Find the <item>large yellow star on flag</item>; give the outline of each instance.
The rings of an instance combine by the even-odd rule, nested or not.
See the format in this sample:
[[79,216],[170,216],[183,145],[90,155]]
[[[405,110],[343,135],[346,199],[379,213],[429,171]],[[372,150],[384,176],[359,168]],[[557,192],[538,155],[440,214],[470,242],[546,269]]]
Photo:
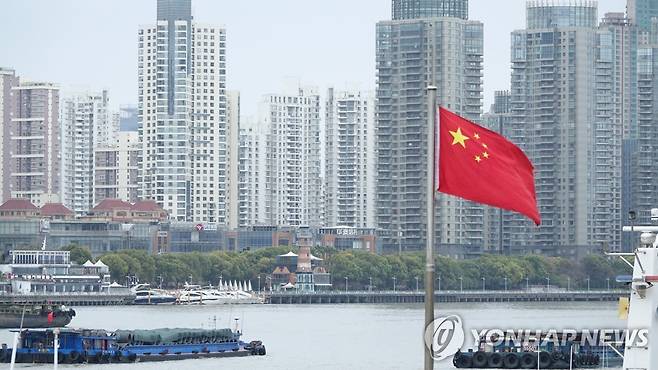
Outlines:
[[453,139],[452,145],[459,144],[464,148],[466,147],[465,142],[470,139],[470,138],[466,136],[461,132],[461,128],[458,128],[457,131],[450,131],[448,132],[452,135]]

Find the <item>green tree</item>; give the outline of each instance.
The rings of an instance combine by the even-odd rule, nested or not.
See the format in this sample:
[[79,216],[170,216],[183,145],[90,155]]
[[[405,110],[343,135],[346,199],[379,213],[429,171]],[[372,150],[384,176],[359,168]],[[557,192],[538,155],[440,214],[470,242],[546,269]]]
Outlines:
[[72,244],[59,249],[65,251],[70,251],[70,260],[80,265],[84,264],[87,260],[92,260],[92,255],[90,251],[87,247],[80,246],[76,244]]

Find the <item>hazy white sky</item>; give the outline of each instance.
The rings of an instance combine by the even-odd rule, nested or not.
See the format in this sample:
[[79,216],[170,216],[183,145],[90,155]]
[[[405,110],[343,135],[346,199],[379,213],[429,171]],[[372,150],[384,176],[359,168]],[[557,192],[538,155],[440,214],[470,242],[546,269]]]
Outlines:
[[[375,86],[375,25],[377,21],[390,19],[390,0],[251,0],[193,0],[193,12],[196,22],[223,25],[227,28],[228,88],[242,92],[242,114],[254,114],[261,95],[281,91],[286,80],[298,79],[305,85],[317,86],[322,94],[329,85],[339,88],[352,87],[373,90]],[[139,24],[150,24],[155,22],[156,0],[4,0],[0,14],[0,66],[13,68],[25,79],[55,82],[66,88],[109,89],[113,105],[137,103],[137,28]],[[525,0],[470,0],[470,18],[484,22],[485,42],[485,112],[493,98],[493,91],[509,88],[509,53],[510,31],[525,27]],[[599,15],[612,11],[625,12],[625,0],[599,0]]]

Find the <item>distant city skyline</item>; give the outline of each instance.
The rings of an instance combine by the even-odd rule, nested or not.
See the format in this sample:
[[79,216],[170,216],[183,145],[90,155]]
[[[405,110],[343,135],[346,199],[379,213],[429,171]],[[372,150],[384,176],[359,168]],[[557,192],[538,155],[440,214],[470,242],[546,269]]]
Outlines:
[[[255,116],[261,95],[280,92],[287,80],[294,79],[305,85],[317,86],[320,93],[330,86],[371,90],[375,89],[374,46],[376,21],[391,19],[390,0],[370,0],[357,2],[344,0],[313,4],[302,0],[287,0],[282,3],[259,2],[257,9],[253,3],[195,0],[193,6],[196,22],[227,27],[227,88],[241,91],[242,114]],[[108,2],[78,0],[65,2],[33,1],[10,1],[4,4],[0,20],[0,66],[12,68],[26,80],[55,82],[64,90],[82,87],[93,90],[109,89],[112,109],[137,102],[137,61],[136,32],[140,25],[151,23],[156,14],[156,2],[119,0]],[[510,74],[509,50],[511,31],[525,27],[525,0],[504,0],[505,6],[500,6],[503,1],[470,0],[470,19],[484,22],[484,112],[493,102],[494,90],[508,90]],[[618,0],[599,0],[598,19],[607,12],[625,12],[625,2]]]

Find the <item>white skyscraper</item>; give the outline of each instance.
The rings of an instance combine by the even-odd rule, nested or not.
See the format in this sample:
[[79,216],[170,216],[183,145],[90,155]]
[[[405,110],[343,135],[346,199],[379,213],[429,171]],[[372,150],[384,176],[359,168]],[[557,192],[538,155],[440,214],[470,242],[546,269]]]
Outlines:
[[266,213],[267,212],[266,205],[267,201],[266,184],[267,177],[266,170],[267,140],[267,127],[263,125],[259,125],[256,120],[248,119],[242,119],[240,131],[239,184],[239,226],[244,227],[256,225],[264,225],[269,224]]
[[192,23],[191,1],[158,0],[158,24],[140,28],[138,36],[138,84],[139,88],[138,115],[142,147],[141,180],[141,197],[154,200],[170,213],[172,220],[227,224],[227,165],[229,148],[227,144],[227,115],[225,43],[226,39],[225,30],[219,27]]
[[109,100],[107,90],[99,93],[77,93],[61,98],[60,115],[62,134],[62,175],[63,193],[62,199],[64,204],[78,215],[83,215],[94,206],[93,197],[94,167],[94,148],[114,142],[117,128],[112,115],[108,109]]
[[229,91],[227,95],[227,145],[226,196],[226,202],[227,208],[226,215],[228,230],[236,229],[239,225],[239,181],[240,173],[239,169],[240,137],[240,93],[237,91]]
[[322,187],[320,154],[321,150],[320,137],[320,97],[315,90],[300,88],[297,94],[285,95],[266,95],[261,105],[261,118],[259,122],[266,136],[265,168],[266,176],[264,185],[266,196],[266,222],[271,225],[294,226],[322,226]]
[[325,222],[327,226],[375,227],[375,191],[376,187],[375,176],[375,103],[374,94],[355,91],[344,91],[338,92],[331,88],[327,92],[325,112],[326,117],[325,140],[325,189],[326,193],[325,206]]
[[115,199],[119,199],[133,203],[139,200],[138,195],[138,169],[139,157],[141,150],[137,132],[133,131],[122,131],[118,133],[118,139],[113,143],[105,144],[94,148],[93,204],[96,205],[106,198]]

